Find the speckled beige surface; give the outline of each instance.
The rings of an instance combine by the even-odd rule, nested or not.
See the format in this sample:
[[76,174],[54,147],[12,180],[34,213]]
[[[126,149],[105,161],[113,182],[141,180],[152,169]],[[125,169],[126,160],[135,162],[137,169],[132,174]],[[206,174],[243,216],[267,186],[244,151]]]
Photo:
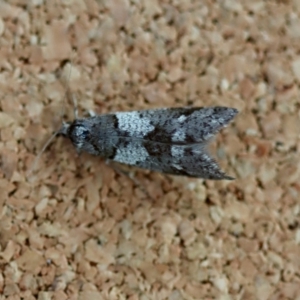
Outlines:
[[[68,0],[62,1],[12,0],[0,2],[0,188],[0,299],[60,299],[131,299],[167,299],[172,300],[189,299],[300,299],[300,165],[299,161],[300,99],[300,1],[232,1],[184,1]],[[76,96],[81,114],[90,109],[99,113],[161,107],[223,105],[238,108],[240,112],[235,121],[218,136],[212,147],[224,170],[237,177],[235,181],[214,182],[175,177],[133,169],[134,175],[142,186],[138,186],[125,176],[121,176],[99,158],[83,154],[78,157],[71,144],[58,137],[41,156],[29,178],[25,176],[44,144],[61,123],[63,111],[67,120],[73,119],[73,103],[65,96],[67,89]],[[151,197],[146,196],[141,187],[145,188]]]

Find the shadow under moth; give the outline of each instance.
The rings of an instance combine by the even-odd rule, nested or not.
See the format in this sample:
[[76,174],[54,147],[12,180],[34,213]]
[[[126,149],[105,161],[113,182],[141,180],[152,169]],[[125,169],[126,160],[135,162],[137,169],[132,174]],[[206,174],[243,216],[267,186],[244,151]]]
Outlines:
[[192,108],[169,108],[145,110],[126,112],[119,112],[92,116],[87,118],[77,118],[72,122],[64,123],[57,134],[69,138],[79,153],[85,151],[91,154],[100,156],[112,161],[173,175],[180,175],[199,178],[219,180],[225,179],[230,180],[234,178],[225,174],[220,168],[216,162],[208,153],[207,144],[216,133],[233,119],[238,112],[236,108],[220,107],[209,107],[205,108],[196,107]]

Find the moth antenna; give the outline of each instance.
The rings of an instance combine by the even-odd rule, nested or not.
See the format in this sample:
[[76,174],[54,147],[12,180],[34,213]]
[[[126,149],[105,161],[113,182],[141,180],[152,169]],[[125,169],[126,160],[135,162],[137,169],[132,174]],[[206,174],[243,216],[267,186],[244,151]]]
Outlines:
[[[68,71],[69,71],[67,77],[67,86],[66,91],[63,98],[63,106],[62,111],[61,118],[63,121],[63,117],[65,113],[66,102],[67,96],[70,91],[69,88],[69,84],[71,76],[72,69],[74,58],[75,51],[72,51],[72,55],[70,61],[70,67]],[[78,115],[78,111],[77,102],[78,101],[74,100],[73,96],[71,96],[74,108],[74,115],[76,119]]]
[[[34,171],[41,156],[57,135],[61,133],[61,129],[59,129],[53,134],[52,135],[46,142],[35,158],[33,163],[27,173],[27,177],[31,177],[30,176],[33,172]],[[67,86],[66,91],[63,98],[63,106],[61,112],[61,116],[62,124],[66,124],[66,123],[63,119],[64,117],[66,104],[66,100],[69,90],[69,88],[68,88],[70,80],[72,68],[74,57],[74,52],[73,50],[73,54],[70,60],[70,66],[67,78]],[[74,113],[76,119],[78,115],[77,102],[75,97],[72,97],[72,99],[74,107]],[[62,128],[64,127],[63,125]]]
[[27,177],[31,177],[30,176],[33,172],[35,169],[40,158],[43,153],[51,143],[57,135],[58,135],[59,131],[56,131],[47,141],[39,152],[34,160],[33,164],[32,165],[28,171],[27,173]]
[[78,119],[78,112],[77,97],[76,99],[75,95],[73,95],[71,96],[74,108],[74,115],[75,119]]

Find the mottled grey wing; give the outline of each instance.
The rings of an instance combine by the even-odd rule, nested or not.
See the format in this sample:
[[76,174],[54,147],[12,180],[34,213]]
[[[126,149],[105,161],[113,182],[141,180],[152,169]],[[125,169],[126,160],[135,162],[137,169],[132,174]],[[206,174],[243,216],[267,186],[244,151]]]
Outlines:
[[118,123],[117,128],[123,132],[125,136],[130,136],[163,143],[183,145],[199,143],[209,140],[214,135],[223,127],[233,119],[238,112],[235,108],[221,107],[209,107],[207,108],[193,107],[191,108],[172,108],[148,110],[129,112],[122,112],[116,113]]
[[115,146],[113,160],[138,167],[170,174],[209,179],[234,179],[222,172],[215,160],[209,156],[206,150],[206,145],[210,138],[218,132],[223,127],[234,118],[238,111],[234,108],[220,107],[198,108],[173,108],[125,112],[116,113],[116,126],[119,131],[118,142]]
[[222,172],[215,160],[208,155],[203,144],[185,145],[172,145],[164,143],[159,143],[154,141],[130,140],[126,138],[121,138],[115,150],[115,154],[112,160],[122,163],[135,166],[142,168],[175,175],[180,175],[199,178],[220,180],[223,179],[234,179]]

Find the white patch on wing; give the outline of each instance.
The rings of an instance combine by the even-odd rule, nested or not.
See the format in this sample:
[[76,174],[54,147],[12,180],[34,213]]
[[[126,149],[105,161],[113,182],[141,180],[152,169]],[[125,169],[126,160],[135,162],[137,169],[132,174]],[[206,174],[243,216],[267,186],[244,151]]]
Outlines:
[[181,115],[178,119],[179,124],[180,123],[183,123],[187,118],[185,115]]
[[129,143],[126,147],[122,147],[118,148],[115,156],[113,160],[122,163],[132,165],[136,165],[137,162],[141,162],[146,160],[149,155],[148,151],[141,145],[139,143],[138,145]]
[[182,170],[183,168],[183,167],[177,164],[173,164],[172,166],[178,170]]
[[131,112],[121,112],[115,113],[116,116],[118,120],[118,128],[123,131],[126,131],[131,136],[139,137],[143,137],[155,129],[155,128],[150,122],[149,118],[144,117],[140,117],[139,113],[135,111]]
[[184,156],[184,152],[185,148],[181,146],[180,146],[175,145],[171,146],[171,153],[173,157],[177,158],[182,157]]
[[172,141],[177,142],[183,142],[185,140],[186,136],[185,131],[181,129],[177,129],[173,135],[172,136]]

